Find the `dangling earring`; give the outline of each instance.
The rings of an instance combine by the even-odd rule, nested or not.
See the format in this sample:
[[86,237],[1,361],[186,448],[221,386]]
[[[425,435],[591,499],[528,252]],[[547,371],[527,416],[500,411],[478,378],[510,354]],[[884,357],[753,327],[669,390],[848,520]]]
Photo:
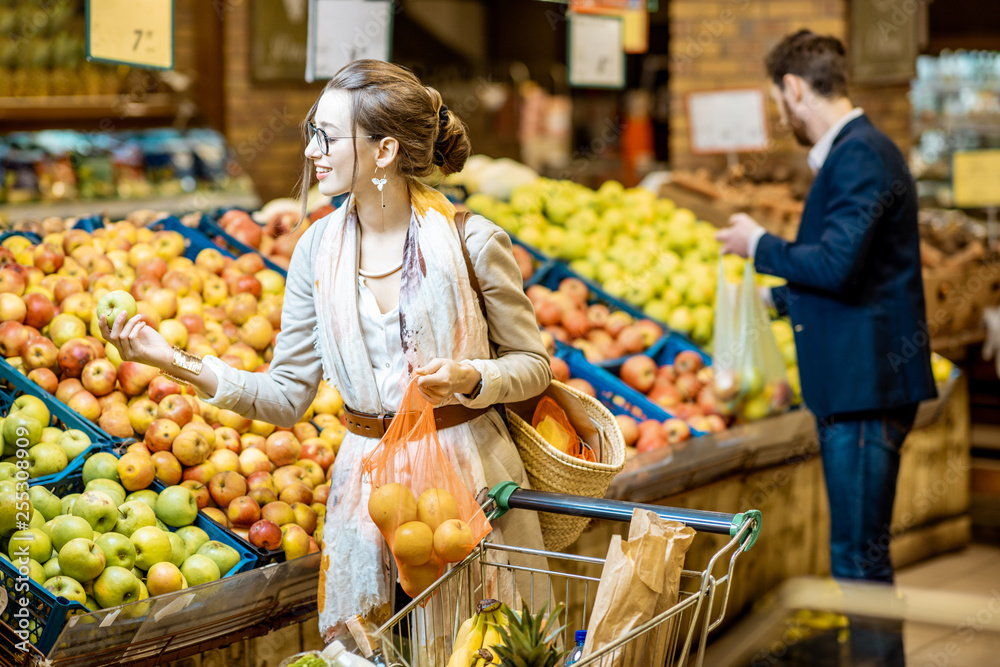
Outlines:
[[378,188],[381,195],[382,205],[381,218],[381,230],[384,231],[384,211],[385,207],[384,198],[384,187],[388,181],[386,180],[384,167],[383,170],[383,178],[378,178],[378,168],[377,165],[371,182]]

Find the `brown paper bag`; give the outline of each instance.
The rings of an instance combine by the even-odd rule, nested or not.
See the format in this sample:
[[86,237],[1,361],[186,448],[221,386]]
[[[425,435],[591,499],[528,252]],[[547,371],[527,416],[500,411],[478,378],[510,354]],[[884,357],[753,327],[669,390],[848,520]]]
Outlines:
[[[587,636],[583,656],[589,656],[650,620],[677,602],[684,557],[695,532],[679,523],[663,520],[650,510],[635,509],[630,527],[629,540],[623,541],[619,535],[612,538],[587,630]],[[651,634],[601,660],[601,667],[624,667],[625,663],[639,664],[636,660],[647,653],[657,656],[660,662],[640,661],[650,665],[663,665],[666,634],[662,628],[658,634]],[[645,646],[653,637],[656,641],[657,647]]]

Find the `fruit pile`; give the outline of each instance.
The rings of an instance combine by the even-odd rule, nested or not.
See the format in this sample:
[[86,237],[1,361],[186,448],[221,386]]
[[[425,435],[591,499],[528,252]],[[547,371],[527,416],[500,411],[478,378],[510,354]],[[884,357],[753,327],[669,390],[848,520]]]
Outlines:
[[199,509],[194,494],[182,485],[168,486],[160,492],[147,488],[153,481],[153,467],[148,456],[130,453],[119,459],[109,452],[96,453],[84,463],[76,492],[58,496],[41,484],[28,489],[30,521],[28,528],[14,521],[14,482],[0,481],[0,534],[8,559],[55,595],[80,603],[92,610],[112,607],[219,579],[232,571],[242,560],[239,550],[213,539],[195,524]]
[[[23,394],[15,399],[8,413],[0,418],[0,432],[4,460],[0,464],[0,479],[14,479],[19,461],[23,460],[29,480],[62,472],[72,461],[89,447],[92,441],[88,434],[78,429],[68,429],[63,426],[50,426],[51,417],[50,410],[40,398],[27,394]],[[18,449],[26,449],[26,456],[18,457]]]
[[555,340],[581,350],[589,362],[597,363],[616,359],[648,350],[665,334],[660,324],[648,319],[635,320],[629,313],[619,310],[612,310],[603,303],[588,304],[591,295],[586,283],[577,278],[569,277],[560,281],[557,290],[552,290],[542,285],[532,285],[526,292],[534,307],[537,322],[543,330],[543,337],[547,344],[550,337]]
[[456,499],[446,490],[438,488],[427,489],[417,499],[411,490],[402,484],[393,482],[380,486],[372,491],[368,505],[369,514],[384,536],[393,536],[388,542],[398,565],[400,585],[410,597],[416,597],[438,578],[445,563],[459,562],[470,554],[476,543],[472,528],[462,519]]
[[262,228],[248,212],[237,209],[228,210],[219,218],[218,223],[227,234],[244,244],[257,250],[275,264],[287,269],[295,246],[300,238],[312,223],[327,215],[335,209],[331,206],[325,204],[310,213],[308,219],[292,232],[293,227],[299,219],[302,210],[296,208],[281,208],[269,216]]

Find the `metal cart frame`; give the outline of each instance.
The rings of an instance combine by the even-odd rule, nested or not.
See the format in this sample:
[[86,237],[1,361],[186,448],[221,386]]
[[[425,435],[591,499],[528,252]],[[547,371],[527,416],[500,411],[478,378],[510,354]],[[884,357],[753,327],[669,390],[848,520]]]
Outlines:
[[[588,606],[599,582],[604,559],[501,545],[483,541],[464,559],[376,631],[387,664],[396,667],[443,667],[452,651],[454,637],[460,625],[475,612],[475,604],[480,598],[493,597],[518,610],[521,600],[539,603],[559,598],[568,604],[557,645],[571,647],[570,619],[577,629],[586,629],[589,619]],[[511,509],[529,510],[628,522],[635,508],[649,509],[664,519],[682,522],[697,531],[728,535],[731,539],[713,555],[704,571],[682,571],[678,603],[577,664],[602,666],[661,665],[684,667],[693,655],[695,667],[702,667],[708,634],[721,623],[727,606],[736,559],[755,544],[763,521],[758,509],[736,515],[524,490],[509,481],[492,489],[486,509],[491,520]],[[713,573],[723,558],[729,559],[726,571],[717,578]],[[711,615],[721,586],[721,606],[714,619]]]

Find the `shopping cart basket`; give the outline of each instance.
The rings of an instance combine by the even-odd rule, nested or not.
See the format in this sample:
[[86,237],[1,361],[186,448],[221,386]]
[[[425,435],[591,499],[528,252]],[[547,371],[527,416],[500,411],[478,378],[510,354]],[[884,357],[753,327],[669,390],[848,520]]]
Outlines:
[[[483,598],[495,598],[516,609],[520,600],[562,601],[567,605],[558,642],[567,649],[571,646],[572,629],[586,629],[605,559],[492,544],[488,539],[375,632],[388,665],[395,667],[444,667],[454,647],[452,642],[461,624],[475,613],[476,603]],[[536,511],[629,522],[636,507],[651,510],[664,519],[682,522],[696,531],[727,535],[732,538],[711,557],[704,571],[682,571],[679,600],[674,606],[577,664],[581,667],[598,664],[653,667],[653,652],[663,657],[662,665],[684,667],[693,657],[693,664],[702,667],[708,633],[720,624],[727,606],[736,558],[755,544],[763,520],[759,510],[750,510],[737,515],[525,490],[508,481],[492,489],[486,509],[492,519],[512,509]],[[727,571],[717,578],[714,573],[716,565],[728,558]],[[721,605],[712,618],[716,594],[721,592]]]

